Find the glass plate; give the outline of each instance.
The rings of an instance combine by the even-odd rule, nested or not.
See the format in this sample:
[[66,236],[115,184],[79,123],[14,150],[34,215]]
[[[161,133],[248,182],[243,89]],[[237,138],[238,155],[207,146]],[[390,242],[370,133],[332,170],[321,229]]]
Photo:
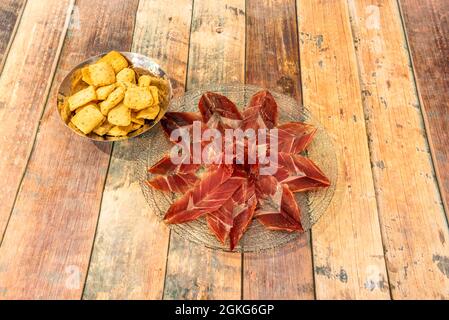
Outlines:
[[[331,181],[330,187],[309,192],[294,194],[301,209],[303,226],[305,230],[309,230],[326,211],[334,197],[338,178],[338,166],[336,152],[331,138],[317,121],[312,118],[310,111],[301,106],[292,98],[270,90],[279,106],[279,124],[291,121],[300,121],[310,123],[318,129],[314,139],[307,151],[306,155],[316,163]],[[158,124],[155,128],[143,136],[138,144],[142,144],[138,164],[137,173],[143,193],[149,206],[150,211],[155,214],[162,220],[165,213],[169,207],[178,196],[174,194],[164,193],[146,186],[145,181],[151,178],[152,174],[148,173],[147,169],[157,162],[164,154],[168,153],[172,145],[167,138]],[[215,85],[189,91],[182,96],[171,101],[168,111],[192,112],[198,112],[198,102],[202,94],[206,91],[212,91],[225,95],[237,105],[240,111],[247,105],[253,94],[263,89],[252,85]],[[253,252],[281,246],[297,238],[299,233],[295,232],[271,231],[267,229],[256,220],[254,220],[235,249],[242,252]],[[228,245],[221,244],[209,230],[205,219],[201,218],[193,222],[169,226],[182,237],[214,249],[229,251]]]

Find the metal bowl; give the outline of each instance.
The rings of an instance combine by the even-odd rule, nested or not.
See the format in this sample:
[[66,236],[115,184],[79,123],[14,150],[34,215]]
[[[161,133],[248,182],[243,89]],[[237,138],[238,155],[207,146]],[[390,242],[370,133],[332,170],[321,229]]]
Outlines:
[[70,128],[63,119],[58,104],[62,102],[63,99],[71,94],[71,80],[75,71],[87,65],[95,62],[108,53],[105,53],[89,58],[76,66],[65,76],[58,89],[56,108],[61,120],[65,127],[78,135],[94,141],[115,141],[124,140],[138,136],[146,132],[156,125],[164,115],[167,110],[173,94],[172,87],[168,76],[164,70],[154,61],[147,57],[141,54],[130,52],[120,52],[128,61],[138,75],[151,75],[162,78],[167,80],[168,86],[168,94],[167,98],[160,102],[160,111],[157,117],[153,120],[145,120],[145,123],[142,127],[126,136],[122,137],[99,136],[92,132],[91,134],[85,135]]

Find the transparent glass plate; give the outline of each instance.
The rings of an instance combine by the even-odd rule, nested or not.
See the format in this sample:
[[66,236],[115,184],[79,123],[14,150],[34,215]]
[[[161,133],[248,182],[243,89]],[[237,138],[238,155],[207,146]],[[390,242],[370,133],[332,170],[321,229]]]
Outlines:
[[[334,198],[338,177],[338,162],[335,147],[330,137],[323,128],[312,116],[309,110],[301,106],[292,98],[276,92],[271,91],[278,105],[279,111],[279,124],[291,121],[300,121],[308,123],[314,126],[318,129],[314,139],[307,151],[306,156],[315,162],[331,181],[330,187],[309,192],[294,194],[301,209],[302,223],[305,230],[309,230],[327,210]],[[168,208],[179,195],[161,192],[148,187],[145,181],[151,178],[152,174],[148,173],[147,169],[158,161],[165,154],[172,148],[159,123],[155,128],[141,137],[136,144],[140,145],[136,172],[144,195],[149,206],[149,210],[162,220]],[[263,89],[252,85],[215,85],[189,91],[182,96],[171,101],[168,111],[191,112],[198,112],[198,100],[205,91],[211,91],[223,94],[235,103],[241,111],[247,105],[253,94]],[[297,238],[300,233],[296,232],[270,231],[254,219],[235,250],[243,252],[253,252],[281,246]],[[193,222],[169,226],[182,237],[214,249],[229,251],[228,245],[221,244],[209,230],[205,218],[201,218]]]

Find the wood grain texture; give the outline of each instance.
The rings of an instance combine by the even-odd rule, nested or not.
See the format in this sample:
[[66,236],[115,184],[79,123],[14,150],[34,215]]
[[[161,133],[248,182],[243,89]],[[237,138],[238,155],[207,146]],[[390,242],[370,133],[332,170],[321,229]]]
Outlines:
[[[162,299],[164,283],[169,237],[169,230],[148,207],[140,187],[139,179],[134,171],[136,159],[131,156],[144,145],[145,136],[114,144],[110,166],[103,197],[95,244],[84,295],[84,299]],[[175,86],[175,95],[181,94],[184,89],[187,67],[187,60],[192,4],[192,0],[180,0],[172,2],[141,0],[137,12],[132,50],[156,59],[167,73],[172,76],[172,82]]]
[[49,2],[49,8],[45,8],[37,2],[30,2],[26,7],[23,14],[23,19],[14,41],[11,46],[9,55],[0,78],[0,118],[1,122],[0,131],[1,140],[0,149],[0,179],[4,183],[0,197],[0,240],[5,230],[26,165],[29,158],[41,115],[48,95],[51,82],[60,51],[60,44],[65,34],[67,27],[66,20],[70,0]]
[[[104,183],[109,162],[111,148],[109,144],[95,144],[74,134],[62,126],[55,105],[57,87],[65,74],[76,64],[89,57],[111,49],[122,50],[130,50],[137,1],[104,0],[93,2],[84,0],[79,1],[72,12],[71,23],[66,38],[55,79],[34,146],[34,151],[30,159],[0,252],[0,282],[3,287],[0,298],[43,299],[53,298],[60,299],[80,299],[92,248]],[[40,3],[33,1],[36,5],[35,12],[40,10],[48,11],[51,6],[40,9]],[[61,1],[55,1],[54,6],[58,6]],[[55,16],[55,12],[49,12],[50,16]],[[41,24],[48,27],[52,24]]]
[[[200,0],[194,2],[189,57],[187,88],[191,89],[199,85],[222,83],[244,82],[245,48],[245,0],[229,0],[217,2]],[[239,299],[241,295],[241,255],[237,253],[229,253],[214,251],[199,245],[195,245],[181,238],[173,233],[170,242],[164,298],[169,299]]]
[[[257,1],[247,1],[246,82],[275,90],[294,97],[300,100],[300,79],[297,22],[295,0],[280,2],[271,0]],[[244,254],[243,287],[243,299],[314,299],[314,291],[312,257],[310,239],[310,234],[306,233],[300,236],[298,240],[280,248],[258,253],[250,253]]]
[[389,291],[374,189],[370,161],[356,58],[346,2],[338,0],[320,1],[305,0],[297,2],[300,45],[301,76],[304,102],[335,140],[340,165],[338,187],[343,192],[338,202],[334,203],[313,228],[312,238],[316,293],[317,299],[389,299]]
[[20,19],[23,12],[25,6],[26,0],[3,0],[0,4],[0,73],[2,71],[7,54],[14,38],[14,36],[21,19]]
[[388,270],[393,299],[428,299],[449,298],[449,276],[439,268],[435,257],[448,257],[449,245],[446,241],[449,237],[446,221],[426,137],[406,44],[397,3],[389,0],[350,0],[351,19],[357,46],[357,55],[359,63],[367,129],[369,137],[372,164]]
[[448,145],[449,137],[449,38],[449,2],[445,0],[425,0],[421,1],[411,0],[400,0],[408,43],[411,54],[421,101],[421,107],[428,132],[428,137],[435,165],[436,172],[446,211],[446,215],[449,219],[449,149]]

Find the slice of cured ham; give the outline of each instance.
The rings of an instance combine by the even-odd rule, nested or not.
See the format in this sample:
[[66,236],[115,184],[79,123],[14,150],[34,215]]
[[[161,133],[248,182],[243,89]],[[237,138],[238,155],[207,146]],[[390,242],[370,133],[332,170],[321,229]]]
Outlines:
[[327,187],[330,185],[330,181],[318,167],[309,159],[300,155],[286,153],[280,152],[278,159],[278,168],[275,177],[279,182],[287,184],[292,192],[297,192],[311,190],[321,187]]
[[287,185],[281,185],[282,195],[281,199],[280,208],[278,212],[271,212],[256,213],[257,218],[263,225],[269,229],[273,230],[296,231],[303,231],[301,223],[301,218],[300,209],[295,199],[293,194]]
[[274,98],[268,90],[264,90],[257,93],[253,96],[244,112],[244,120],[243,129],[251,128],[255,130],[262,128],[266,128],[271,129],[277,126],[278,120],[278,108]]
[[291,122],[283,124],[277,127],[278,131],[278,152],[292,153],[296,154],[301,152],[305,150],[312,140],[316,132],[316,128],[310,125],[304,123],[298,122]]
[[160,122],[163,129],[166,134],[170,138],[172,131],[183,127],[187,127],[192,125],[194,121],[202,121],[201,114],[193,112],[167,112],[161,120]]
[[155,189],[163,191],[168,191],[178,193],[184,193],[191,189],[199,180],[197,176],[193,173],[177,173],[172,175],[164,176],[157,176],[147,182],[149,185]]
[[164,157],[149,169],[149,172],[155,174],[160,174],[147,182],[153,188],[163,191],[179,193],[185,193],[195,185],[199,180],[195,173],[199,169],[200,165],[187,163],[188,164],[174,164],[169,155],[165,155]]
[[238,188],[230,199],[218,210],[208,214],[207,219],[208,225],[209,227],[220,241],[224,244],[229,236],[230,242],[230,250],[233,250],[248,227],[253,218],[257,201],[255,194],[255,187],[253,183],[245,181],[240,188]]
[[210,92],[205,92],[202,96],[199,102],[199,109],[201,113],[203,121],[209,128],[220,129],[232,128],[235,129],[240,127],[242,122],[242,116],[234,103],[226,97],[222,95],[216,93]]
[[212,170],[204,175],[200,182],[196,184],[193,188],[182,196],[171,205],[163,219],[168,223],[181,223],[194,220],[208,212],[212,212],[218,210],[246,180],[245,173],[240,170],[236,170],[231,166],[221,165],[216,167],[214,165]]
[[249,183],[246,193],[245,201],[245,205],[238,211],[234,217],[233,226],[230,232],[230,250],[232,251],[236,246],[251,223],[253,219],[257,203],[257,199],[255,193],[255,187],[253,183]]

